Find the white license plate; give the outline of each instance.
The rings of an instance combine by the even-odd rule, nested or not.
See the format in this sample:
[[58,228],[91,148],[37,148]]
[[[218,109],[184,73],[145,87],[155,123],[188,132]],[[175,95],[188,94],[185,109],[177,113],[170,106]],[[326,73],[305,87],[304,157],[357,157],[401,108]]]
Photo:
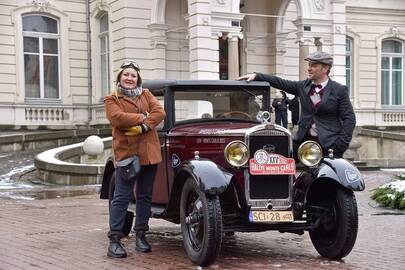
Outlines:
[[258,222],[256,223],[265,222],[290,222],[294,221],[293,216],[293,212],[291,211],[250,211],[249,216],[250,223],[251,222]]

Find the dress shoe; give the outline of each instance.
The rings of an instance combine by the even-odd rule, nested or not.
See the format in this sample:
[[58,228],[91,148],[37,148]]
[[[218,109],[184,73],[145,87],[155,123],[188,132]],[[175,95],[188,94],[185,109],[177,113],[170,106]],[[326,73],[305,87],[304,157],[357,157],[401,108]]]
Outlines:
[[151,247],[147,241],[146,240],[145,235],[145,231],[137,231],[136,234],[136,243],[135,250],[141,252],[149,252],[151,251]]
[[120,240],[120,236],[118,235],[111,235],[110,237],[110,241],[107,254],[108,257],[119,258],[124,258],[128,255],[127,254]]

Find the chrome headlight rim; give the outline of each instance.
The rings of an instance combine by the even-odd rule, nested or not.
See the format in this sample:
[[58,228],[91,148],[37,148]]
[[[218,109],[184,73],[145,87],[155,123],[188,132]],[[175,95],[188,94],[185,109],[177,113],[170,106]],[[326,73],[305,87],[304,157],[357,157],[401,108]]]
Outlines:
[[[322,159],[323,157],[323,153],[322,148],[319,143],[318,143],[314,141],[310,140],[302,143],[299,147],[297,151],[297,155],[300,162],[306,166],[309,167],[314,167],[318,165]],[[317,147],[316,151],[312,152],[312,154],[316,155],[314,160],[312,161],[305,158],[303,152],[305,148],[307,148],[311,149],[313,147]]]
[[[227,162],[232,166],[237,167],[241,167],[245,165],[248,161],[250,156],[250,152],[248,147],[246,143],[242,141],[238,140],[235,140],[228,143],[224,150],[224,157]],[[239,147],[242,151],[242,156],[243,154],[241,161],[237,163],[236,161],[232,160],[230,160],[229,156],[229,152],[231,148],[231,147],[235,147],[237,145],[238,145],[243,147]]]

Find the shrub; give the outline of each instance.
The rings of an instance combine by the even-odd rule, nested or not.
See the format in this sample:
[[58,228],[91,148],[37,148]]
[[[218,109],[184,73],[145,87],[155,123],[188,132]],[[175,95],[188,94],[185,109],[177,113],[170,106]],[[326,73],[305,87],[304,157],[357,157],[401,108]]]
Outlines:
[[405,173],[401,173],[403,174],[398,174],[394,176],[393,181],[383,185],[374,190],[371,196],[371,198],[377,201],[381,205],[385,207],[389,207],[391,208],[405,210],[405,192],[404,188],[405,180]]

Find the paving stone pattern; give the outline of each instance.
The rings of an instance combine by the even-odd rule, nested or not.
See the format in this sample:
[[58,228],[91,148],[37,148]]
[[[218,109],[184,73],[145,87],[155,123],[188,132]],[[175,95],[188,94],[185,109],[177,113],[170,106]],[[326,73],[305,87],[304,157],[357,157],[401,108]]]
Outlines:
[[[182,246],[182,240],[179,226],[160,220],[153,219],[148,237],[153,249],[152,253],[142,254],[134,251],[134,238],[132,234],[123,240],[128,252],[128,257],[124,259],[111,259],[106,256],[108,224],[108,215],[107,202],[99,199],[97,194],[83,196],[30,201],[0,198],[0,266],[0,270],[25,269],[148,269],[202,269],[190,262]],[[274,232],[252,233],[240,233],[224,239],[220,255],[215,264],[206,269],[383,269],[405,269],[405,212],[384,209],[377,206],[369,199],[370,190],[387,181],[392,173],[382,172],[364,172],[367,188],[366,192],[356,193],[358,201],[360,218],[358,239],[350,255],[340,261],[331,261],[320,257],[313,247],[307,233],[302,236]]]

